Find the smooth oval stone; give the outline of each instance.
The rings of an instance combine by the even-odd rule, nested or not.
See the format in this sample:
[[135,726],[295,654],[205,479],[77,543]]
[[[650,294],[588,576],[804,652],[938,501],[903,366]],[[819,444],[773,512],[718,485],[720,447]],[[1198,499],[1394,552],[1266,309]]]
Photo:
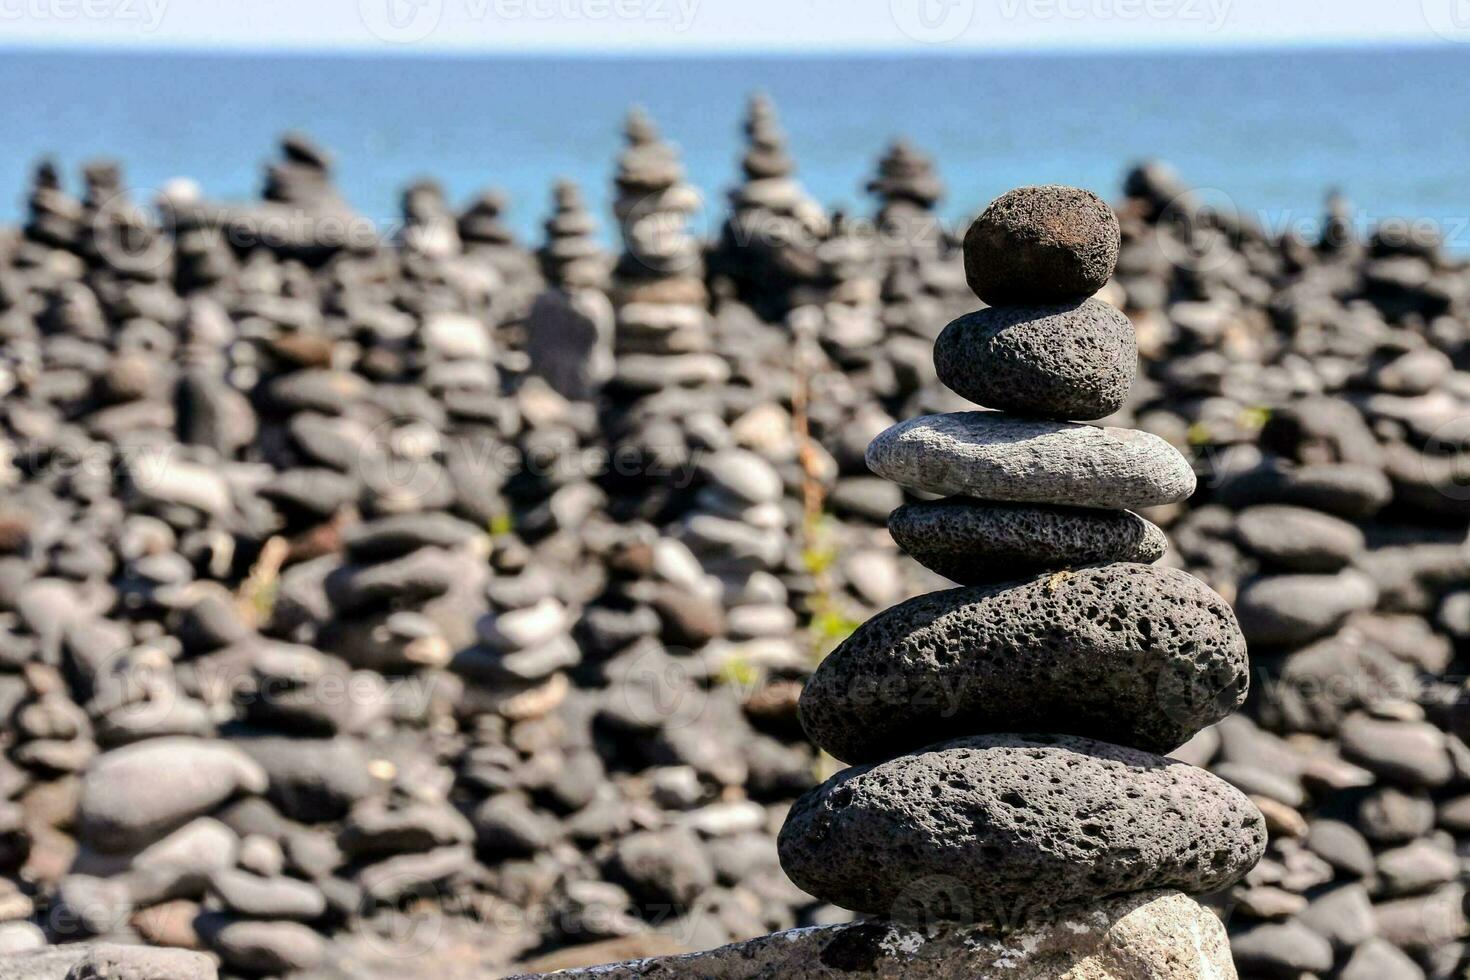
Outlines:
[[1393,498],[1393,485],[1381,469],[1370,465],[1347,463],[1323,464],[1294,467],[1271,463],[1234,475],[1227,475],[1214,492],[1214,500],[1227,506],[1240,508],[1253,504],[1275,503],[1296,505],[1327,512],[1351,519],[1372,516]]
[[994,200],[967,230],[963,245],[966,279],[977,296],[989,305],[1056,303],[1092,296],[1107,283],[1118,260],[1121,228],[1111,208],[1098,196],[1084,189],[1055,185],[1020,187]]
[[959,317],[942,330],[934,346],[934,361],[940,381],[956,393],[980,405],[1024,415],[1057,419],[1090,420],[1109,416],[1123,407],[1137,372],[1137,342],[1132,322],[1114,307],[1092,298],[1078,304],[988,308]]
[[981,920],[1093,901],[1108,896],[1164,886],[1200,894],[1226,887],[1244,875],[1261,858],[1267,839],[1262,815],[1244,794],[1206,771],[1142,751],[1070,736],[1001,734],[958,739],[879,764],[845,770],[797,800],[777,840],[781,864],[797,887],[835,905],[887,917],[913,913],[946,918],[945,905]]
[[1021,730],[1063,732],[1167,753],[1235,710],[1245,698],[1250,676],[1245,644],[1228,604],[1201,582],[1181,570],[1136,564],[1115,564],[1043,577],[1014,585],[956,589],[920,596],[878,614],[864,624],[820,663],[800,697],[801,722],[812,740],[840,761],[869,762],[959,735]]
[[997,412],[965,412],[922,416],[893,425],[874,439],[866,451],[866,463],[873,473],[913,489],[944,495],[962,495],[1005,502],[1038,503],[1117,510],[1153,506],[1187,499],[1195,490],[1195,476],[1186,459],[1165,440],[1146,432],[1071,423],[1023,419]]
[[1372,579],[1361,572],[1350,569],[1334,575],[1281,575],[1254,579],[1241,588],[1236,601],[1241,626],[1250,642],[1273,646],[1292,646],[1304,643],[1333,632],[1354,613],[1372,610],[1380,595]]
[[888,520],[889,532],[903,550],[930,569],[965,586],[1017,580],[1039,572],[1102,562],[1156,562],[1168,550],[1167,536],[1158,526],[1128,511],[1104,511],[1034,505],[989,503],[960,496],[939,501],[907,504],[892,512]]
[[224,802],[238,791],[255,794],[265,792],[268,782],[266,771],[230,743],[179,736],[150,739],[107,752],[95,759],[82,778],[78,814],[82,838],[95,848],[111,852],[146,845]]
[[1243,511],[1236,518],[1236,533],[1242,544],[1264,562],[1295,572],[1335,572],[1351,563],[1366,547],[1363,532],[1349,522],[1319,511],[1288,505],[1259,505]]

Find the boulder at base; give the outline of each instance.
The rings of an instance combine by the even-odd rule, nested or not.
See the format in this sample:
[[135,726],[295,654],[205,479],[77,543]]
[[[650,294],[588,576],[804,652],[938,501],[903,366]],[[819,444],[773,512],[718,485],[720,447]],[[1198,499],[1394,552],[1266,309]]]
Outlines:
[[867,980],[971,980],[979,976],[1018,980],[1237,980],[1224,927],[1215,915],[1178,891],[1153,891],[1114,898],[1050,922],[1026,925],[1004,934],[960,926],[923,931],[890,923],[869,922],[791,930],[704,952],[547,974],[560,978],[706,978],[710,980],[773,980],[794,977],[817,980],[862,976]]

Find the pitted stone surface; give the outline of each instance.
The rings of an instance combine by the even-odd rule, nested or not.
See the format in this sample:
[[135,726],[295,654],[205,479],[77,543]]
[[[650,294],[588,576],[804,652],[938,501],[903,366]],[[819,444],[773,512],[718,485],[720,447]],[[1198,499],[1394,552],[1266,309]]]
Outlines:
[[1133,509],[1185,500],[1194,492],[1196,480],[1188,462],[1167,442],[1151,433],[1108,427],[1018,418],[998,412],[965,412],[922,416],[893,425],[871,441],[866,454],[867,465],[874,474],[915,489],[942,495],[964,495],[990,500],[1110,509]]
[[849,762],[869,762],[960,735],[1010,731],[1064,732],[1166,753],[1202,729],[1230,715],[1245,698],[1250,676],[1245,644],[1229,605],[1200,581],[1177,569],[1123,563],[1040,577],[1017,585],[956,589],[919,596],[874,616],[824,659],[803,690],[800,703],[802,723],[812,740],[836,758]]
[[1086,739],[1057,735],[991,735],[959,739],[875,765],[846,769],[795,802],[777,843],[782,866],[797,886],[827,901],[852,910],[897,918],[1016,921],[1014,916],[1088,903],[1110,896],[1160,887],[1201,894],[1223,888],[1242,877],[1262,856],[1266,840],[1263,816],[1243,793],[1208,772],[1146,752]]
[[1024,924],[1008,932],[950,925],[921,930],[895,923],[865,922],[792,930],[689,955],[641,960],[554,974],[563,979],[598,977],[616,980],[699,977],[708,980],[836,980],[858,976],[875,980],[972,980],[990,977],[1023,980],[1237,980],[1226,933],[1218,917],[1183,894],[1159,890],[1116,898],[1045,921]]
[[69,943],[8,957],[0,965],[0,976],[8,980],[216,980],[218,971],[214,961],[206,954],[178,949],[158,949],[137,945],[100,942],[96,943]]
[[928,568],[966,586],[1018,580],[1040,572],[1102,562],[1155,562],[1164,555],[1169,545],[1165,533],[1156,525],[1128,511],[1106,511],[1033,505],[992,503],[953,496],[940,501],[907,504],[894,511],[888,519],[889,532],[902,549]]
[[1118,260],[1121,228],[1111,208],[1096,195],[1083,189],[1056,185],[1018,187],[993,201],[967,231],[964,242],[964,261],[968,283],[977,296],[990,305],[1063,302],[1090,296],[1107,283]]
[[940,381],[956,393],[980,405],[1024,415],[1057,419],[1086,420],[1103,418],[1120,410],[1125,402],[1137,372],[1137,345],[1133,325],[1122,313],[1106,303],[1091,298],[1076,304],[988,308],[958,317],[941,332],[934,347],[934,361]]

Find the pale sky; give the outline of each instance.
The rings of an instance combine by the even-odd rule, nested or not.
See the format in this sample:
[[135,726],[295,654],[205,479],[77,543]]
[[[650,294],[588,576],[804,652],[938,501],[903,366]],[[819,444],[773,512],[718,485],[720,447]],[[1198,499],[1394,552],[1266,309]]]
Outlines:
[[901,52],[1054,48],[1372,43],[1470,43],[1470,0],[0,0],[0,44],[207,48],[293,48],[416,52],[475,51],[886,50]]

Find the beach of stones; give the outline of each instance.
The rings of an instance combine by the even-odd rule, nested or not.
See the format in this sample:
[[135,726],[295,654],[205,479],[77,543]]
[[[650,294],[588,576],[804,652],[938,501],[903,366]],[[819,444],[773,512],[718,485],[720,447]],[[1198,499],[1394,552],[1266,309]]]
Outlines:
[[1018,188],[951,232],[937,216],[945,191],[935,163],[901,140],[879,158],[873,219],[828,211],[804,192],[773,105],[753,99],[725,223],[708,242],[687,228],[699,202],[672,141],[641,111],[625,120],[611,215],[592,215],[577,187],[549,179],[544,237],[519,243],[493,190],[456,209],[432,180],[404,189],[402,229],[383,242],[342,235],[358,218],[332,186],[332,154],[300,133],[284,137],[258,202],[216,202],[186,180],[134,201],[119,164],[88,163],[78,195],[56,164],[38,165],[23,226],[0,230],[0,385],[5,389],[0,555],[0,976],[258,977],[499,976],[681,952],[856,916],[922,925],[1043,919],[1068,907],[1177,890],[1221,915],[1242,978],[1459,980],[1466,970],[1470,760],[1464,679],[1470,628],[1470,497],[1461,478],[1470,400],[1470,275],[1463,260],[1389,222],[1362,235],[1345,200],[1329,198],[1320,238],[1281,236],[1204,208],[1163,164],[1132,169],[1114,206],[1071,187]]

